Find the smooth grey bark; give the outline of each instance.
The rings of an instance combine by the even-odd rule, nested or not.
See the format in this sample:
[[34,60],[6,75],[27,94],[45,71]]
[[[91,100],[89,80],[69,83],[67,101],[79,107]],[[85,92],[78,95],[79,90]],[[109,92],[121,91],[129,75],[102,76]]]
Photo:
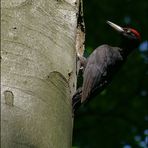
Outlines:
[[80,0],[1,0],[2,7],[1,24],[1,61],[1,148],[70,148],[72,143],[72,131],[73,123],[72,114],[71,99],[76,87],[76,46],[77,22]]

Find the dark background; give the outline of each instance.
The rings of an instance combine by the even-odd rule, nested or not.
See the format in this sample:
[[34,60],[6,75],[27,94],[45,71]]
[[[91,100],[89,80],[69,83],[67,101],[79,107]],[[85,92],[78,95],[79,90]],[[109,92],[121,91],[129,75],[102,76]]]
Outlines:
[[[122,26],[132,26],[132,28],[136,28],[141,34],[142,40],[141,45],[129,56],[127,61],[119,72],[112,81],[111,85],[107,87],[104,91],[91,101],[87,104],[81,107],[76,115],[74,123],[73,144],[74,148],[148,148],[148,0],[84,0],[84,15],[86,30],[86,42],[85,44],[86,48],[85,52],[85,56],[87,56],[98,46],[102,44],[109,44],[113,46],[118,46],[120,42],[119,36],[106,24],[106,20],[109,20]],[[80,79],[79,84],[80,86]]]

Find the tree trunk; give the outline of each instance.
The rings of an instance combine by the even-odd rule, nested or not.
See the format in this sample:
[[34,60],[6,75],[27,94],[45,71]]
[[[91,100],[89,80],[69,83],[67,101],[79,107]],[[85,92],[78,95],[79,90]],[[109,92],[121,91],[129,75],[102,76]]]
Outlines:
[[78,33],[78,26],[77,22],[78,18],[80,2],[76,0],[2,0],[1,33],[2,38],[1,65],[2,72],[1,73],[1,148],[8,148],[70,148],[72,141],[72,128],[73,123],[72,114],[71,99],[76,87],[76,69],[77,65],[76,60],[76,47],[77,41],[76,37]]

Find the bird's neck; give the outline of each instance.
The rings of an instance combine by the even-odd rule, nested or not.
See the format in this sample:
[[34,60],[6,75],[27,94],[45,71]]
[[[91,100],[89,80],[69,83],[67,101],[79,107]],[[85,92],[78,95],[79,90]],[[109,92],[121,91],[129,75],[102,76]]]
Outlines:
[[127,40],[122,40],[121,44],[120,45],[121,51],[120,52],[123,57],[127,57],[135,48],[135,47],[131,41]]

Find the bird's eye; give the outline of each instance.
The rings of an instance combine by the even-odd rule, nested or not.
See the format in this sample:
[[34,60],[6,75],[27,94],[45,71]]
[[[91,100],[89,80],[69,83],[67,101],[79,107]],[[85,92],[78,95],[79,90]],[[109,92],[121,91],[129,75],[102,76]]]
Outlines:
[[131,32],[128,28],[127,33],[131,33]]

